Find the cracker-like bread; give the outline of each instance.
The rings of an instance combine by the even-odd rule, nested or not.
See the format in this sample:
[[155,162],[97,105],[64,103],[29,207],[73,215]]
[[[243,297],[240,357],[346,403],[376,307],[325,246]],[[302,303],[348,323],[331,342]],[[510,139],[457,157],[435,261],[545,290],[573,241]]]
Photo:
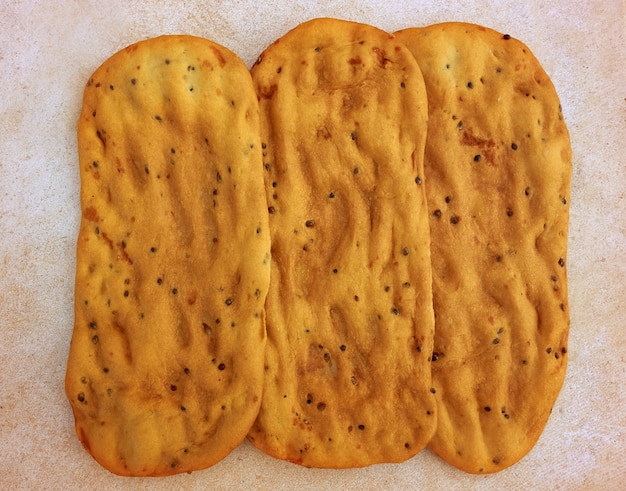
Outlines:
[[78,128],[82,218],[77,245],[75,322],[66,376],[66,390],[75,418],[77,434],[88,451],[107,469],[120,475],[159,476],[202,469],[220,460],[244,439],[258,412],[262,392],[265,333],[263,305],[269,283],[269,235],[267,206],[263,185],[258,104],[247,67],[233,53],[207,40],[186,36],[163,36],[131,45],[108,59],[87,82]]
[[272,242],[271,286],[266,305],[268,337],[265,390],[260,414],[248,437],[256,446],[272,456],[312,467],[355,467],[381,462],[400,462],[414,455],[428,443],[436,426],[435,403],[431,389],[430,364],[434,323],[432,305],[428,219],[422,180],[427,111],[425,90],[419,69],[409,51],[389,34],[369,26],[330,19],[316,19],[300,25],[267,48],[252,70],[261,108],[261,125]]
[[425,153],[425,181],[431,226],[433,282],[436,330],[432,360],[432,372],[438,406],[438,428],[429,447],[451,464],[470,473],[496,472],[518,461],[532,448],[545,425],[562,384],[566,368],[569,321],[566,275],[566,256],[571,154],[568,134],[554,86],[529,49],[519,41],[486,28],[460,23],[448,23],[396,33],[415,55],[424,76],[429,102],[428,136]]

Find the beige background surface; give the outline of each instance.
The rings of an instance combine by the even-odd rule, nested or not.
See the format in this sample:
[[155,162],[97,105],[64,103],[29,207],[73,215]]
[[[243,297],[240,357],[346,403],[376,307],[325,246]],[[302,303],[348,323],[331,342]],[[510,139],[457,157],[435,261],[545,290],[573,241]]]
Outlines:
[[[626,101],[625,12],[622,0],[580,2],[562,0],[514,2],[445,2],[364,0],[311,2],[307,1],[160,1],[138,2],[76,1],[38,2],[1,0],[0,5],[0,489],[435,489],[622,489],[626,480],[626,399],[624,395],[626,356],[624,328],[626,228],[625,186],[626,182]],[[469,476],[449,466],[427,451],[400,465],[381,465],[355,470],[311,470],[269,458],[246,442],[215,467],[188,475],[162,479],[123,479],[105,471],[82,449],[74,433],[72,416],[62,388],[73,318],[74,250],[79,218],[76,125],[84,84],[96,67],[116,51],[137,40],[166,33],[188,33],[209,38],[237,52],[249,66],[269,43],[302,21],[321,15],[371,23],[388,31],[452,20],[480,23],[523,40],[543,64],[558,90],[572,138],[574,168],[571,198],[570,246],[568,258],[571,316],[568,375],[548,425],[534,450],[514,467],[492,476]]]

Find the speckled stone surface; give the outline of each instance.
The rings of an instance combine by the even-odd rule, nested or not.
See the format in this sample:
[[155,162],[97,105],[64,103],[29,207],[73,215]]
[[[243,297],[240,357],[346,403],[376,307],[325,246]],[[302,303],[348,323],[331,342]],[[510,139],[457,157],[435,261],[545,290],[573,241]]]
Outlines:
[[[626,101],[625,10],[620,0],[597,2],[501,2],[473,1],[439,6],[425,0],[389,2],[380,0],[322,2],[233,0],[208,3],[169,1],[133,2],[34,2],[17,0],[0,4],[0,381],[0,489],[299,489],[563,489],[620,489],[626,476],[625,396],[626,344],[623,301],[626,297],[626,228],[624,224],[626,177]],[[302,21],[321,15],[369,23],[388,31],[452,20],[477,23],[511,34],[528,45],[552,79],[559,94],[572,142],[573,158],[568,265],[571,322],[568,375],[547,426],[535,448],[520,463],[495,475],[469,476],[448,465],[426,450],[407,462],[347,470],[308,469],[267,457],[246,441],[216,466],[206,470],[162,479],[123,478],[112,475],[97,464],[81,446],[75,434],[72,415],[62,387],[72,327],[76,236],[80,217],[76,127],[84,85],[92,72],[112,53],[138,40],[166,33],[185,33],[207,37],[235,51],[249,67],[268,44]]]

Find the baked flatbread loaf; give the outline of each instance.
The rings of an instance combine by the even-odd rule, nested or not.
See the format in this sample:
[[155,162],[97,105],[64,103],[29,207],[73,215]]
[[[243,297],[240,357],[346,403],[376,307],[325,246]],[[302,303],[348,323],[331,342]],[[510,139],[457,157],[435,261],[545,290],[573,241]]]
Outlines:
[[[569,320],[566,274],[566,255],[571,167],[571,149],[557,94],[547,74],[525,45],[509,36],[476,25],[448,23],[398,32],[397,37],[412,51],[423,73],[429,101],[428,135],[425,153],[425,186],[430,217],[434,300],[436,329],[432,359],[432,373],[438,407],[438,427],[429,447],[452,465],[471,473],[493,473],[514,464],[531,449],[542,432],[561,387],[566,369]],[[420,209],[416,221],[423,220]]]
[[272,245],[271,282],[266,306],[268,336],[265,389],[260,413],[248,437],[256,446],[270,455],[311,467],[358,467],[380,462],[400,462],[414,455],[426,445],[435,430],[436,419],[429,364],[434,324],[432,305],[428,219],[423,186],[423,152],[426,134],[427,103],[422,77],[410,52],[389,34],[366,25],[328,19],[316,19],[300,25],[267,48],[251,71],[260,101],[262,137]]
[[220,460],[244,439],[257,414],[262,392],[265,333],[263,306],[269,283],[269,232],[266,200],[263,185],[258,104],[247,67],[233,53],[207,40],[186,36],[164,36],[131,45],[106,61],[87,82],[78,128],[82,218],[77,245],[75,323],[67,369],[66,392],[72,407],[79,439],[100,464],[118,475],[159,476],[202,469]]

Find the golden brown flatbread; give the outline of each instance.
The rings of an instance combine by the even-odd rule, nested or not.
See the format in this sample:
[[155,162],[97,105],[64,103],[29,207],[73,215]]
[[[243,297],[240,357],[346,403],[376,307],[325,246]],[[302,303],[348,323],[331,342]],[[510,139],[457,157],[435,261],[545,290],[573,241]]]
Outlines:
[[252,69],[261,109],[261,126],[272,243],[272,260],[270,290],[266,304],[268,337],[265,388],[261,410],[248,438],[258,447],[272,456],[312,467],[355,467],[381,462],[400,462],[414,455],[426,445],[435,430],[436,419],[429,358],[432,349],[433,325],[428,220],[422,180],[427,108],[424,85],[417,64],[406,48],[389,34],[365,25],[330,19],[315,19],[299,26],[269,46]]
[[133,44],[110,58],[93,74],[86,87],[78,128],[82,219],[78,238],[74,328],[66,375],[66,391],[73,410],[78,438],[99,463],[118,475],[159,476],[205,468],[221,459],[243,440],[257,414],[262,392],[265,333],[263,306],[269,283],[269,227],[263,182],[258,104],[247,67],[233,53],[209,41],[188,36],[165,36]]
[[[566,274],[566,259],[571,153],[569,139],[558,98],[551,81],[527,47],[511,37],[476,25],[448,23],[398,32],[397,39],[405,43],[417,59],[425,80],[429,104],[428,136],[425,153],[425,181],[431,225],[433,282],[436,329],[432,359],[432,372],[438,406],[438,427],[429,447],[448,462],[469,473],[493,473],[515,463],[533,447],[545,425],[562,384],[566,368],[569,321]],[[416,221],[423,220],[420,209]]]

